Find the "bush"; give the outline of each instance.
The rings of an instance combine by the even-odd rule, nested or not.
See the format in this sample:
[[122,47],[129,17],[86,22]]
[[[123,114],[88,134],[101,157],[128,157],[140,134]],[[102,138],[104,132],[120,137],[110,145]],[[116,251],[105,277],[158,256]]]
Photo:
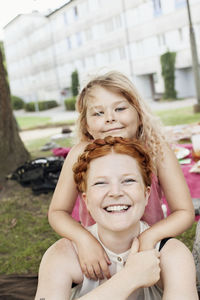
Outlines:
[[35,111],[35,103],[33,102],[27,102],[29,103],[25,103],[25,107],[24,107],[26,111],[32,112]]
[[75,111],[76,97],[71,97],[73,98],[69,98],[64,101],[65,103],[66,110],[73,111]]
[[[39,101],[38,104],[39,111],[47,110],[51,108],[56,107],[58,106],[57,102],[54,100],[49,100],[45,101]],[[30,102],[25,104],[25,110],[28,111],[35,111],[35,102]]]
[[24,102],[22,98],[21,100],[21,98],[17,96],[11,95],[11,100],[12,108],[15,110],[23,109],[24,107]]
[[160,58],[162,69],[162,75],[164,80],[165,90],[164,95],[164,99],[176,99],[177,94],[175,88],[175,66],[176,54],[175,52],[171,52],[167,51],[169,52],[164,53]]
[[49,100],[45,101],[39,101],[38,103],[39,109],[40,111],[45,110],[47,110],[58,106],[57,102],[54,100]]
[[72,71],[71,78],[71,86],[72,94],[73,96],[77,96],[78,95],[79,87],[79,77],[78,72],[76,69],[73,73]]

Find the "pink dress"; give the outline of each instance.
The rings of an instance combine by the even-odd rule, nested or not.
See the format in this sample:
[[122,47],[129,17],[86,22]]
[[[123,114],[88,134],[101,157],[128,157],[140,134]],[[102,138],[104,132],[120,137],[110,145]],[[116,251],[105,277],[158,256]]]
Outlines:
[[[161,199],[162,197],[162,191],[157,178],[155,175],[153,175],[151,189],[150,198],[149,196],[148,204],[145,209],[145,211],[142,220],[146,222],[150,225],[152,225],[157,222],[164,218],[164,217],[161,205],[162,203]],[[87,210],[85,203],[79,197],[78,201],[79,203],[79,219],[84,227],[92,226],[95,222]]]

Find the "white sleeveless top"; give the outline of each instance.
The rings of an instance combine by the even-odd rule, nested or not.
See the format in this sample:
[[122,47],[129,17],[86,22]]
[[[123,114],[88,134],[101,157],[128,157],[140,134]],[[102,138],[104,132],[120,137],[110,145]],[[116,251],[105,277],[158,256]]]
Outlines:
[[[97,228],[97,224],[95,224],[91,226],[86,229],[91,232],[96,239],[101,243],[107,254],[111,262],[111,265],[109,265],[109,268],[111,276],[112,276],[121,270],[126,262],[130,250],[120,254],[117,254],[111,251],[104,246],[100,240],[98,234]],[[153,286],[148,288],[141,288],[132,293],[127,299],[128,300],[161,300],[162,298],[162,290],[156,285]],[[95,281],[88,278],[84,276],[83,282],[72,289],[70,300],[80,297],[86,294],[94,289],[106,281],[108,279],[99,280]],[[144,231],[148,228],[149,228],[148,224],[142,221],[140,223],[140,234]],[[159,249],[160,243],[160,242],[156,244],[156,249]]]

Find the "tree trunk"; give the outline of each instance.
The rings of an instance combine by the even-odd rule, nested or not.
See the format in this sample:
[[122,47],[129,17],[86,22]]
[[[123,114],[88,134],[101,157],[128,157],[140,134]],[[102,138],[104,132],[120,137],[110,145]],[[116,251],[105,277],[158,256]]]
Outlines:
[[1,49],[0,50],[0,180],[4,179],[6,175],[13,171],[27,160],[31,157],[30,156],[23,143],[20,137],[18,132],[17,123],[13,115],[11,104],[10,90],[8,83],[6,79],[6,74],[3,63],[3,59]]

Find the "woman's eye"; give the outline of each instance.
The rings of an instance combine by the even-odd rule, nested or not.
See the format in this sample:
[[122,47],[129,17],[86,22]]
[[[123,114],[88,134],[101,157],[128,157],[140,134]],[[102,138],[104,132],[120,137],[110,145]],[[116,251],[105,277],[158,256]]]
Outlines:
[[124,180],[123,179],[123,183],[132,183],[137,181],[132,178],[128,178]]
[[122,111],[126,109],[126,107],[119,107],[114,110],[116,111]]
[[93,184],[96,185],[102,185],[107,183],[104,181],[99,181]]

